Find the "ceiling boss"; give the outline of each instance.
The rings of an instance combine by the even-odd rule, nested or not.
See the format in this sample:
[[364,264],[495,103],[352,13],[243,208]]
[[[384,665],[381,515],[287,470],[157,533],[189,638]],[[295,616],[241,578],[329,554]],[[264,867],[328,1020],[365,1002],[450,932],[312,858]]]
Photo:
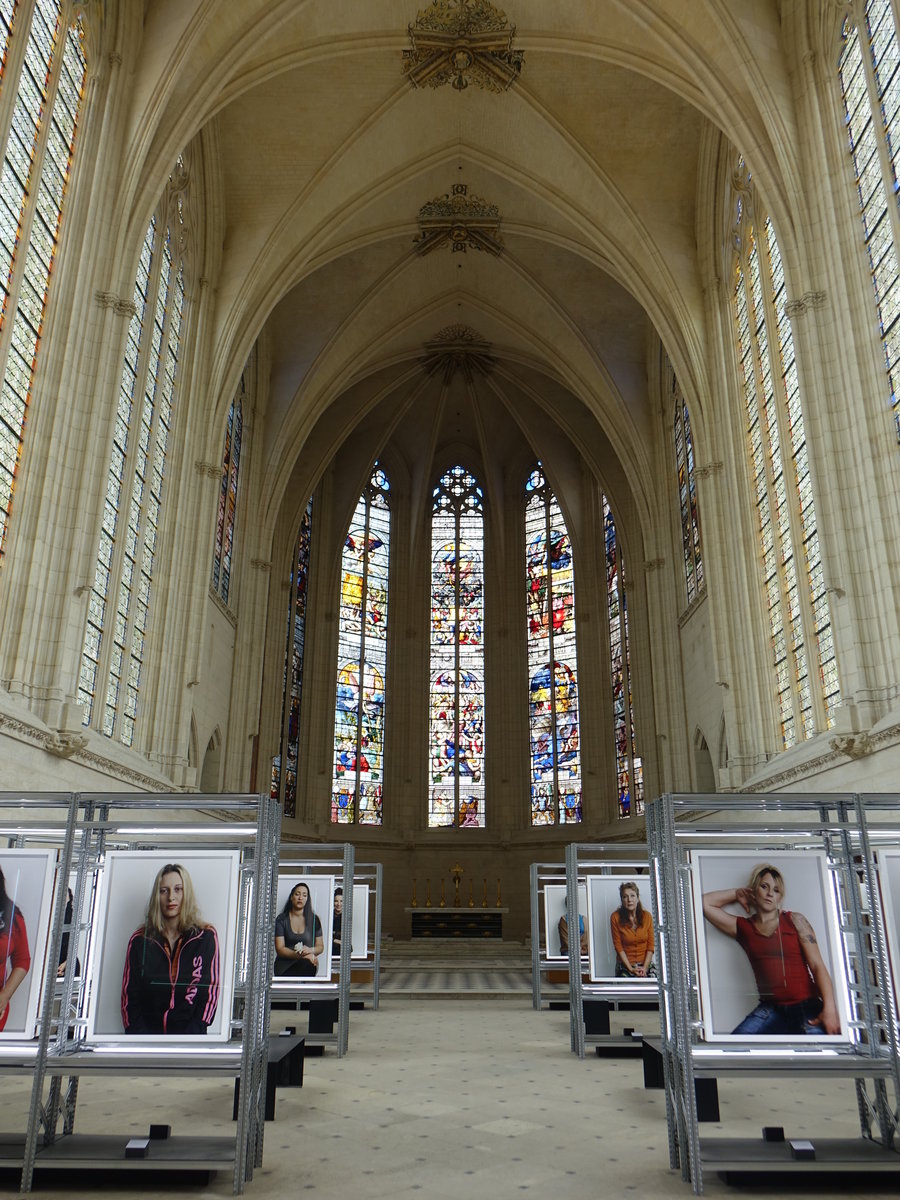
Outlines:
[[427,9],[419,11],[415,22],[409,25],[410,49],[403,51],[405,73],[415,87],[427,86],[436,88],[450,82],[455,90],[462,91],[471,83],[480,88],[494,92],[506,91],[517,78],[524,62],[524,52],[512,49],[516,29],[506,19],[505,13],[484,0],[436,0]]

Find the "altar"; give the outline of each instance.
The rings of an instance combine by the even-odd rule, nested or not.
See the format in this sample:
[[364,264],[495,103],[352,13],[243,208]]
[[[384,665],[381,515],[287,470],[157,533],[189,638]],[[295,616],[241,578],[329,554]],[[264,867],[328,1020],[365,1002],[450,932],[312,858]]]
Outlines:
[[509,911],[508,907],[445,906],[441,907],[406,907],[405,911],[411,915],[411,938],[489,938],[502,939],[503,915]]

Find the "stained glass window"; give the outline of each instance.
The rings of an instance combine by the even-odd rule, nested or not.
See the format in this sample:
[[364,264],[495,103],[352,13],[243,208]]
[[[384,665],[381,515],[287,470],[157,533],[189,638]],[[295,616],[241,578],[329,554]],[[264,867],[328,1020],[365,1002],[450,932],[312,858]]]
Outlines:
[[531,818],[533,826],[582,820],[581,767],[576,646],[573,553],[562,511],[538,464],[526,481],[525,528],[526,585],[531,781]]
[[27,409],[30,401],[52,271],[71,165],[86,71],[79,20],[67,27],[62,19],[60,0],[36,0],[29,25],[23,22],[23,8],[5,0],[0,9],[0,37],[3,41],[2,82],[13,63],[20,69],[0,178],[0,433],[0,559],[1,563],[23,444]]
[[377,463],[370,482],[358,501],[342,551],[339,638],[331,817],[332,823],[381,825],[382,821],[382,802],[390,533],[389,482]]
[[762,580],[770,632],[774,688],[783,746],[787,748],[833,723],[833,711],[840,701],[834,646],[822,567],[792,333],[786,309],[786,284],[780,252],[772,223],[763,213],[742,162],[736,176],[741,192],[735,243],[738,250],[734,263],[733,310],[743,386],[748,454],[757,520]]
[[243,403],[246,393],[246,376],[242,374],[237,394],[231,404],[226,429],[223,456],[223,469],[218,508],[212,578],[213,589],[226,604],[229,596],[241,450],[243,427]]
[[890,0],[858,0],[844,24],[839,66],[849,147],[854,167],[858,201],[877,311],[896,433],[900,440],[900,291],[897,244],[899,234],[897,205],[898,177],[898,152],[900,148],[900,49],[895,18]]
[[483,493],[476,480],[460,465],[445,473],[433,493],[432,522],[429,746],[430,750],[429,827],[453,826],[483,827],[485,823],[484,752],[484,566]]
[[[134,741],[164,487],[165,465],[174,416],[175,385],[185,299],[183,266],[173,251],[173,241],[180,244],[182,212],[175,192],[168,190],[147,229],[138,264],[133,300],[134,310],[127,336],[94,579],[90,595],[78,691],[85,723],[130,747]],[[184,179],[184,163],[180,160],[175,172]]]
[[618,811],[619,819],[641,814],[644,807],[642,760],[636,750],[629,629],[624,561],[613,515],[605,495],[603,507],[607,588],[607,605],[611,674]]
[[271,793],[273,798],[281,798],[285,817],[296,817],[296,809],[299,749],[300,710],[302,687],[311,539],[312,503],[311,497],[301,520],[291,572],[291,597],[289,613],[283,689],[283,702],[280,747],[272,762]]
[[687,601],[689,605],[702,592],[704,584],[703,564],[701,549],[700,522],[694,466],[694,453],[688,408],[672,368],[668,363],[669,392],[674,407],[674,444],[678,486],[682,535],[683,562]]

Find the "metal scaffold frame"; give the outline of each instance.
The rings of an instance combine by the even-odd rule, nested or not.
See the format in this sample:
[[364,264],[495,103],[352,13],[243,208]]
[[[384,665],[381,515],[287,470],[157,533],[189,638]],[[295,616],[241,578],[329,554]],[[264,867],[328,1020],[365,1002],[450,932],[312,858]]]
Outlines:
[[[0,836],[8,846],[55,848],[53,916],[43,962],[45,976],[36,1038],[0,1042],[0,1073],[29,1073],[33,1075],[27,1127],[21,1145],[3,1153],[6,1166],[21,1166],[21,1192],[30,1192],[35,1168],[154,1169],[232,1170],[234,1194],[242,1193],[256,1166],[262,1165],[275,869],[281,814],[280,806],[266,795],[72,794],[67,796],[28,793],[0,795]],[[88,975],[98,887],[107,851],[160,850],[173,857],[205,847],[236,852],[238,886],[235,979],[245,998],[240,1017],[233,1006],[224,1019],[232,1040],[210,1044],[161,1044],[152,1055],[123,1035],[100,1049],[85,1041],[92,984]],[[208,1075],[241,1080],[234,1138],[214,1138],[180,1134],[156,1143],[158,1153],[137,1162],[124,1154],[125,1135],[88,1135],[74,1133],[79,1080],[82,1076],[143,1078],[161,1074]],[[50,965],[58,963],[65,934],[70,937],[65,973],[58,982]],[[73,893],[71,923],[65,921],[69,885]],[[75,975],[78,953],[85,954],[81,977]]]
[[[670,1161],[698,1195],[703,1189],[704,1168],[716,1171],[805,1170],[900,1170],[900,1047],[896,1006],[878,877],[878,849],[900,847],[900,798],[893,796],[776,794],[735,798],[716,795],[665,795],[647,805],[647,827],[651,864],[651,883],[659,960],[660,1016]],[[845,975],[848,1013],[844,1039],[836,1044],[784,1037],[777,1045],[738,1034],[706,1039],[701,1004],[694,872],[702,852],[736,853],[762,861],[781,850],[798,857],[813,850],[825,861],[829,889],[833,889],[836,924],[837,966]],[[796,1072],[854,1080],[861,1138],[817,1140],[812,1156],[788,1142],[786,1150],[759,1139],[700,1138],[695,1080],[747,1075],[776,1077]]]
[[[318,1001],[328,998],[338,998],[337,1032],[308,1035],[308,1044],[334,1044],[339,1058],[348,1052],[352,949],[352,894],[355,871],[355,851],[352,843],[283,843],[279,849],[276,874],[313,874],[333,875],[340,879],[344,900],[341,947],[338,979],[320,982],[297,980],[284,981],[272,988],[272,998],[293,1001]],[[381,903],[379,887],[377,903]]]

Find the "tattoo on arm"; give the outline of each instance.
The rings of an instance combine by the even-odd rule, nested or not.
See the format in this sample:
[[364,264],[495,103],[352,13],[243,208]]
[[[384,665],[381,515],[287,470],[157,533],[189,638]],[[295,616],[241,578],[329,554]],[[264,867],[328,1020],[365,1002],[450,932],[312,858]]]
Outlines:
[[795,926],[797,929],[800,939],[812,944],[817,944],[817,939],[810,923],[802,914],[793,914]]

